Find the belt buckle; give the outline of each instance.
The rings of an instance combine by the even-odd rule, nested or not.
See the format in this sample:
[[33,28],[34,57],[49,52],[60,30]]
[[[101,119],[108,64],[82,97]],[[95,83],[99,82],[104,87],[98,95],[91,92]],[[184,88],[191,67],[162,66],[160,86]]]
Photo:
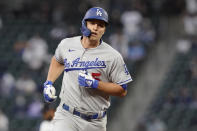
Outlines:
[[81,117],[86,120],[97,119],[98,117],[98,113],[97,113],[93,115],[88,115],[81,113]]
[[78,116],[86,120],[97,119],[98,117],[98,113],[93,115],[88,115],[80,112],[75,109],[74,108],[73,114]]
[[102,118],[106,115],[106,111],[105,111],[102,113],[101,114],[97,113],[90,115],[85,114],[78,111],[74,108],[70,108],[68,105],[64,104],[63,103],[63,108],[68,111],[75,115],[76,115],[82,118],[83,119],[87,120],[88,121],[92,119]]
[[73,114],[81,117],[81,113],[79,112],[74,108],[73,113]]
[[82,119],[89,120],[91,119],[91,115],[87,115],[78,111],[75,109],[74,108],[73,114],[78,116],[82,118]]
[[83,113],[81,113],[80,117],[88,121],[91,119],[91,115],[81,114]]

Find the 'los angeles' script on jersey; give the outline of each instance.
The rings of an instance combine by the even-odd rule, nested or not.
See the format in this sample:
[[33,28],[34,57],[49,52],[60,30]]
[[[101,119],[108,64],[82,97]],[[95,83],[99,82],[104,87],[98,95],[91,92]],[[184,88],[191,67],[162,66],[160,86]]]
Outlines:
[[66,59],[64,59],[64,64],[66,73],[67,72],[73,70],[84,70],[88,69],[101,68],[106,68],[106,66],[105,61],[99,60],[99,58],[94,59],[96,60],[90,61],[83,61],[79,59],[81,58],[76,58],[76,59],[71,62],[70,62]]

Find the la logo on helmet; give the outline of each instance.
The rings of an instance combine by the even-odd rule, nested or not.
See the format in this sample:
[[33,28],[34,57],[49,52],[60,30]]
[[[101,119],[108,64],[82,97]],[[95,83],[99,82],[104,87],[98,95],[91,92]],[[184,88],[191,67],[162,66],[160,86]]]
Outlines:
[[102,16],[102,13],[98,8],[96,13],[98,17],[98,15],[101,16]]

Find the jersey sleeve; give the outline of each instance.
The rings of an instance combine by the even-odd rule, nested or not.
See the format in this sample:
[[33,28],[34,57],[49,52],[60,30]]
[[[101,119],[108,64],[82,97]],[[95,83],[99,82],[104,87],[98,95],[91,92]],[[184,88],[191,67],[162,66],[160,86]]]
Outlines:
[[62,40],[56,49],[55,54],[56,55],[54,55],[56,59],[59,63],[64,64],[63,52],[62,48],[63,50],[62,46],[63,48],[63,44],[64,40]]
[[112,63],[110,75],[110,78],[113,83],[116,83],[120,85],[126,84],[132,81],[132,79],[124,61],[121,55],[117,56],[119,57],[114,58],[113,62]]

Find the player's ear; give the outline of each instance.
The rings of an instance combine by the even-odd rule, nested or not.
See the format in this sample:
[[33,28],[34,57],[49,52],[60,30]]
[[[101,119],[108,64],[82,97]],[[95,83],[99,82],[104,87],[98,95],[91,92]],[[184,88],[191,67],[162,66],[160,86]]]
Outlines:
[[104,31],[103,36],[105,34],[106,30],[106,25]]

